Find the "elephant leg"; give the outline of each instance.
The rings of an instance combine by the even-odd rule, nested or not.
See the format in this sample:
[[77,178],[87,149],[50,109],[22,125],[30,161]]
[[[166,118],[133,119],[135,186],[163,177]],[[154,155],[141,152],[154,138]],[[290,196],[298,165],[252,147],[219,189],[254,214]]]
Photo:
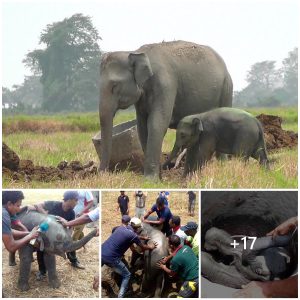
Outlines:
[[16,262],[15,257],[16,252],[9,252],[9,266],[16,266]]
[[190,173],[196,170],[197,166],[197,156],[199,156],[198,148],[198,144],[197,146],[195,146],[188,148],[186,154],[186,158],[184,170],[184,176],[186,176]]
[[57,276],[56,271],[56,260],[55,255],[54,255],[44,252],[44,261],[46,268],[48,272],[48,276],[49,284],[52,288],[58,288],[60,285],[60,281]]
[[161,296],[164,286],[164,273],[161,273],[161,275],[160,273],[158,277],[157,275],[156,282],[156,286],[154,296],[154,298],[159,298],[163,297]]
[[145,153],[146,152],[147,140],[148,136],[147,123],[147,116],[145,115],[141,116],[138,112],[137,115],[137,127],[139,138],[143,152]]
[[19,249],[20,265],[19,275],[18,284],[18,288],[22,291],[26,291],[30,289],[29,284],[29,279],[31,267],[33,249],[31,245],[26,245]]
[[190,159],[188,159],[188,152],[187,155],[186,160],[188,163],[188,169],[184,171],[186,172],[184,173],[189,172],[199,169],[201,170],[204,165],[210,160],[215,150],[215,140],[211,137],[203,134],[203,137],[201,137],[200,141],[190,148]]
[[264,166],[268,171],[270,169],[269,162],[268,160],[266,151],[264,147],[263,147],[253,152],[254,153],[250,156],[259,161],[260,165]]
[[147,177],[151,179],[158,179],[160,176],[160,161],[162,145],[163,139],[165,135],[168,128],[169,120],[164,120],[166,116],[158,112],[152,115],[148,121],[148,125],[151,124],[148,128],[148,135],[146,151],[145,155],[144,174]]

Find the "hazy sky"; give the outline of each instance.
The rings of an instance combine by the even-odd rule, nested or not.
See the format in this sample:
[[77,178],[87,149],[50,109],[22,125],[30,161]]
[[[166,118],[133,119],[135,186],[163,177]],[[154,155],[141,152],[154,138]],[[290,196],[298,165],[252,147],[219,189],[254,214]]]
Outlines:
[[201,0],[143,0],[75,1],[11,1],[2,1],[2,85],[7,87],[22,83],[25,75],[29,75],[30,71],[25,68],[22,62],[27,52],[41,47],[38,43],[40,34],[47,24],[59,21],[76,13],[80,13],[91,16],[94,24],[103,40],[99,42],[102,51],[129,50],[135,50],[143,44],[181,39],[211,46],[224,58],[234,83],[234,90],[239,90],[246,86],[245,77],[252,64],[265,60],[275,60],[280,63],[294,47],[298,46],[299,26],[299,9],[297,0]]

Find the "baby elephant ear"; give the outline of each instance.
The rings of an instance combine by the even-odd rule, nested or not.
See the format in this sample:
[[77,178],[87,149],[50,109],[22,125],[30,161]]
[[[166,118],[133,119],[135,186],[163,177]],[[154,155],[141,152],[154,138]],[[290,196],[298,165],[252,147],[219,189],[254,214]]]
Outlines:
[[203,131],[203,126],[202,122],[200,118],[194,118],[192,122],[193,125],[196,132],[199,132]]
[[133,70],[133,74],[135,81],[139,87],[142,87],[143,85],[153,74],[150,62],[148,57],[147,54],[143,53],[130,53],[128,57],[129,61],[129,65],[131,66]]

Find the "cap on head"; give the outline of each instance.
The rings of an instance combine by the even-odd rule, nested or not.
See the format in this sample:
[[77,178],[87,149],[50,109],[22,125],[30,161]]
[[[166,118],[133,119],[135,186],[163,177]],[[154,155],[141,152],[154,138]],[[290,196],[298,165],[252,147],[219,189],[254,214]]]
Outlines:
[[122,218],[122,223],[129,223],[131,219],[130,216],[126,215],[123,215]]
[[63,200],[66,201],[68,200],[77,199],[78,201],[79,195],[77,191],[66,191],[63,196]]
[[191,230],[197,230],[198,226],[199,225],[195,222],[192,221],[188,222],[184,227],[183,225],[180,229],[184,231]]
[[137,228],[141,227],[141,220],[139,218],[135,217],[134,217],[130,220],[130,224],[133,228]]

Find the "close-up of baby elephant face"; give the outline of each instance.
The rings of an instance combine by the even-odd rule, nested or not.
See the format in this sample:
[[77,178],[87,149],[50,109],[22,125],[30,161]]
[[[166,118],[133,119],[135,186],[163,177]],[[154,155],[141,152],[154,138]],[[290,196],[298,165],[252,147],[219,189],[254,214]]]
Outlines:
[[177,129],[176,136],[176,142],[179,147],[183,147],[186,148],[186,147],[194,145],[199,139],[199,135],[201,131],[202,129],[203,131],[202,124],[199,118],[194,118],[193,120],[189,120],[185,122],[180,122]]

